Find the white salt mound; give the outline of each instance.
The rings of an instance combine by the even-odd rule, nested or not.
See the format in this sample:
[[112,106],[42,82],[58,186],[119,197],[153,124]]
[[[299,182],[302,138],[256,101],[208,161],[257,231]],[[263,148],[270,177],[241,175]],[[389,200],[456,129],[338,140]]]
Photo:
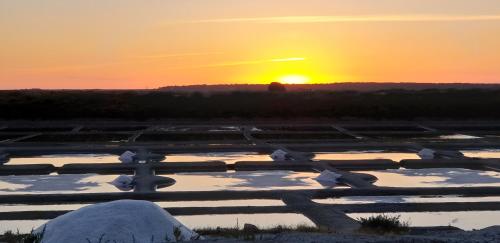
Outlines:
[[321,172],[319,176],[314,179],[317,180],[321,184],[325,186],[334,186],[338,183],[338,179],[342,177],[342,175],[331,171],[329,170],[325,170]]
[[284,161],[288,160],[288,153],[280,149],[279,149],[275,151],[269,156],[274,160],[272,161]]
[[133,177],[128,175],[120,175],[111,182],[110,183],[120,190],[123,191],[129,191],[133,189],[134,187],[133,183],[134,181]]
[[82,243],[95,242],[152,243],[157,243],[183,241],[195,240],[200,238],[198,234],[183,225],[167,212],[156,204],[146,201],[124,200],[105,203],[94,204],[60,216],[50,221],[36,229],[35,233],[43,233],[42,243]]
[[251,130],[253,132],[258,132],[263,131],[261,129],[254,127],[252,127]]
[[134,163],[135,157],[137,154],[130,151],[127,151],[120,155],[119,160],[123,163],[129,164],[130,163]]
[[5,153],[2,153],[0,150],[0,165],[9,162],[10,158],[9,154]]
[[419,151],[417,155],[422,159],[434,159],[435,157],[436,151],[435,151],[431,149],[430,149],[425,148],[420,151]]

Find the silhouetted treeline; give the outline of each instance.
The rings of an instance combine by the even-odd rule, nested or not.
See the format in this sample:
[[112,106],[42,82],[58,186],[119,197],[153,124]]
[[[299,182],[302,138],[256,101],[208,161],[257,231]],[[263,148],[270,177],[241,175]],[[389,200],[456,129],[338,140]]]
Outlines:
[[350,92],[346,91],[332,92],[291,92],[283,93],[261,92],[232,92],[207,94],[197,93],[180,93],[156,91],[38,91],[34,90],[16,91],[0,91],[0,119],[30,119],[113,118],[145,120],[143,119],[182,118],[209,119],[214,118],[300,118],[310,117],[388,119],[443,118],[500,118],[500,90],[472,89],[468,90],[430,90],[418,91],[396,90],[377,92]]
[[[298,92],[309,91],[353,91],[370,92],[395,89],[414,90],[443,89],[500,89],[500,84],[454,83],[409,83],[407,82],[397,83],[351,82],[346,82],[344,83],[316,84],[284,84],[286,90]],[[186,92],[201,92],[205,93],[220,92],[247,91],[264,91],[268,90],[268,84],[228,84],[226,85],[198,85],[176,86],[170,86],[159,88],[159,90],[167,91]]]

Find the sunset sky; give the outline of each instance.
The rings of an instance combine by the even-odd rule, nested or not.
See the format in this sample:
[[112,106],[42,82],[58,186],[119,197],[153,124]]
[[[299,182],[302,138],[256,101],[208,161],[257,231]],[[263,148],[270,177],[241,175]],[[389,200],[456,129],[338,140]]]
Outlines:
[[289,83],[374,82],[464,82],[487,83],[500,82],[500,0],[181,0],[0,0],[0,89],[32,88],[153,88],[170,85],[242,83],[266,83],[277,81]]

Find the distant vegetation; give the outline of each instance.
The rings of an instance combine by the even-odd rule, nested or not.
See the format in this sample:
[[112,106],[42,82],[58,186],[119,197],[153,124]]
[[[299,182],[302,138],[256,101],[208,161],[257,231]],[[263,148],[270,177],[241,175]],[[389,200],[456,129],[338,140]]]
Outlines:
[[[483,84],[461,83],[443,83],[439,84],[433,83],[372,83],[365,82],[351,83],[347,82],[345,83],[317,84],[286,84],[285,86],[286,90],[295,92],[300,91],[357,91],[366,92],[386,90],[396,89],[415,90],[440,89],[500,89],[500,84]],[[159,90],[168,91],[191,92],[221,92],[244,91],[264,91],[268,90],[268,85],[264,84],[231,84],[227,85],[198,85],[176,86],[169,86],[160,88]]]
[[490,119],[500,118],[500,89],[432,89],[419,91],[395,90],[372,92],[338,91],[270,92],[218,92],[214,93],[151,91],[47,91],[35,90],[13,91],[0,91],[0,119],[32,119],[111,118],[143,120],[148,119],[177,118],[205,119],[218,118],[283,118],[287,119],[306,118],[403,119],[429,118],[436,119]]

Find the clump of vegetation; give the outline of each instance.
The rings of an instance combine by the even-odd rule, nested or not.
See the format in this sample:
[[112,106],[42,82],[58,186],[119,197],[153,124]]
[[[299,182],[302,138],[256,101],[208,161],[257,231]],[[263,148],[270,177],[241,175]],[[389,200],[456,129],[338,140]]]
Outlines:
[[32,231],[31,233],[27,234],[23,234],[18,231],[18,232],[7,231],[2,235],[0,235],[0,242],[13,243],[41,243],[45,230],[45,228],[40,234],[36,234]]
[[372,216],[365,218],[359,218],[360,224],[361,222],[361,227],[360,231],[367,233],[386,234],[400,234],[405,233],[409,231],[409,223],[405,221],[401,221],[400,215],[396,216],[392,216],[381,214],[383,215]]
[[273,92],[286,92],[286,88],[285,85],[282,84],[278,82],[272,82],[268,87],[268,91]]
[[288,226],[279,225],[269,228],[260,229],[255,232],[249,232],[236,226],[235,227],[225,228],[218,227],[216,228],[207,228],[195,229],[194,231],[201,235],[208,236],[218,236],[228,238],[236,238],[240,239],[251,240],[255,239],[255,235],[258,234],[262,235],[265,234],[276,234],[290,232],[306,232],[308,233],[321,232],[321,229],[311,226],[306,225]]

